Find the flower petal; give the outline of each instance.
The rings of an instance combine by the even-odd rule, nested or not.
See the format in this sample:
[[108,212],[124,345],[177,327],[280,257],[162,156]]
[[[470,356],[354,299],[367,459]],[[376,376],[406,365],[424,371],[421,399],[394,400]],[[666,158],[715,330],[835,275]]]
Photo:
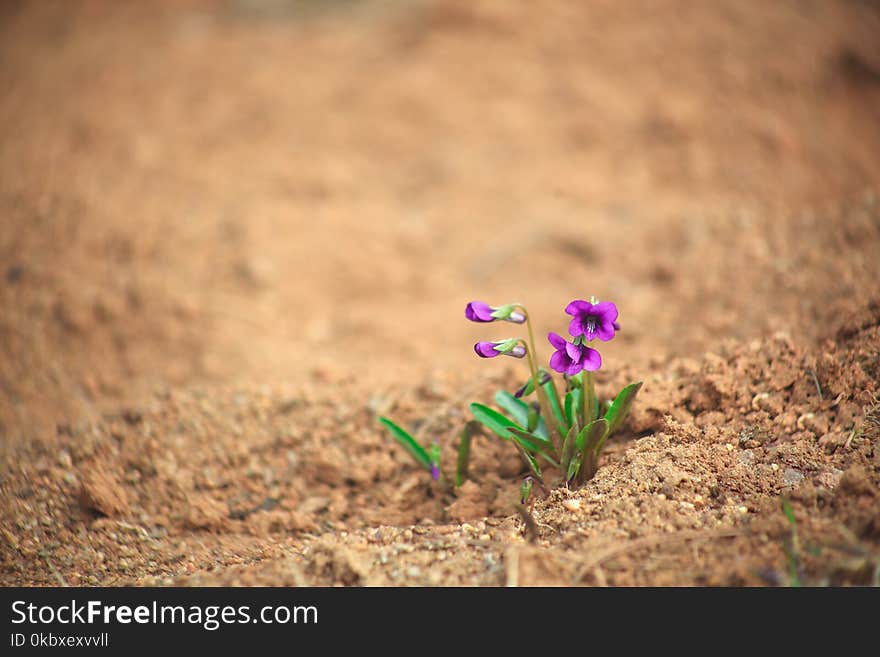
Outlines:
[[564,350],[558,350],[551,356],[549,364],[551,368],[556,371],[562,373],[566,372],[570,362]]
[[575,315],[570,322],[569,327],[569,333],[574,337],[585,334],[584,333],[582,318],[582,315]]
[[583,369],[587,371],[595,371],[601,368],[602,361],[600,353],[595,349],[589,347],[585,347],[583,357],[581,363],[583,365]]
[[494,342],[479,342],[474,345],[475,352],[481,357],[486,358],[491,358],[500,355],[500,352],[496,351]]
[[573,376],[579,373],[583,368],[584,370],[584,365],[582,361],[577,361],[579,362],[574,362],[567,368],[566,372],[569,376]]
[[603,341],[607,341],[612,339],[615,335],[615,331],[613,323],[604,323],[604,322],[597,326],[596,334],[599,339]]
[[576,316],[576,315],[589,312],[593,305],[584,300],[573,300],[566,306],[565,311],[568,314]]
[[565,347],[566,352],[569,358],[574,362],[579,362],[582,357],[582,352],[581,347],[570,342],[566,342]]
[[496,320],[492,315],[493,309],[486,303],[479,301],[472,301],[466,305],[465,314],[466,318],[475,322],[491,322]]
[[567,342],[563,337],[553,331],[548,334],[548,340],[554,348],[558,350],[564,349]]
[[593,306],[591,313],[597,317],[602,324],[611,324],[617,320],[619,314],[616,306],[613,302],[609,302],[601,302]]

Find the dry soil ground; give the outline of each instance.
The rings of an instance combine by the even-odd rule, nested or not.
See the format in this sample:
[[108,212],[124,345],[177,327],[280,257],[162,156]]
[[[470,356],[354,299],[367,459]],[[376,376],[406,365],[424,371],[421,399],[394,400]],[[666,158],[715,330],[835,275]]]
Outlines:
[[[534,2],[191,1],[163,3],[5,2],[0,12],[0,585],[285,584],[495,585],[502,584],[784,584],[790,582],[784,546],[792,539],[779,499],[792,500],[804,583],[877,584],[880,559],[880,9],[871,2]],[[451,453],[469,402],[518,385],[525,374],[519,362],[477,360],[470,345],[505,328],[466,323],[462,307],[470,299],[525,302],[542,332],[566,328],[565,303],[592,295],[618,303],[623,330],[603,351],[600,393],[637,378],[646,383],[625,429],[585,489],[557,491],[535,504],[533,532],[512,509],[523,468],[508,445],[477,439],[471,480],[453,496],[433,487],[375,422],[384,413]]]

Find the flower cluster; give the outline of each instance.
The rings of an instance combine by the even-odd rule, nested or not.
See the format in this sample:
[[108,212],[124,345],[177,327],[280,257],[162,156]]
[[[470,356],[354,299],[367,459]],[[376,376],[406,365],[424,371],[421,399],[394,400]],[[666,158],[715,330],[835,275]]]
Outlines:
[[590,301],[576,300],[569,303],[564,312],[572,316],[569,326],[569,332],[573,339],[570,342],[555,332],[548,333],[548,340],[556,350],[550,360],[550,366],[553,370],[572,376],[584,370],[590,372],[600,369],[602,362],[600,351],[587,345],[597,338],[602,341],[611,340],[620,327],[617,322],[618,312],[616,305],[611,302],[598,302],[594,298]]
[[[574,300],[564,309],[572,318],[569,324],[570,342],[555,332],[548,333],[548,339],[555,350],[548,363],[553,370],[572,376],[582,371],[592,372],[600,369],[602,362],[601,353],[588,344],[597,339],[603,341],[611,340],[619,329],[617,306],[612,302],[598,302],[594,297],[591,301]],[[518,323],[525,323],[528,317],[517,303],[494,307],[480,301],[472,301],[465,307],[465,317],[471,321],[484,323],[502,320]],[[481,341],[473,346],[477,355],[484,358],[506,355],[521,358],[526,357],[527,349],[520,339],[508,339],[503,341],[491,342]]]

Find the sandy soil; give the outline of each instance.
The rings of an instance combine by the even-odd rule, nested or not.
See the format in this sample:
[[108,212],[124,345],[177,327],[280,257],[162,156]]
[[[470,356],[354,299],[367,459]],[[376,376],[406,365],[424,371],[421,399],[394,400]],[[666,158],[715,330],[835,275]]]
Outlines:
[[[613,2],[282,2],[278,0],[193,1],[131,6],[108,2],[11,2],[0,7],[0,503],[0,584],[776,585],[790,583],[786,553],[793,536],[779,501],[792,500],[803,583],[878,584],[880,575],[880,15],[868,2],[655,2],[648,8]],[[384,413],[451,454],[469,403],[523,382],[521,363],[478,360],[470,345],[511,328],[468,324],[462,310],[469,299],[527,304],[541,333],[566,328],[565,303],[592,295],[618,303],[623,330],[605,349],[598,390],[607,395],[634,378],[646,383],[629,420],[593,479],[581,490],[558,490],[535,504],[531,527],[513,509],[523,468],[507,444],[477,438],[471,480],[453,495],[432,486],[375,422]]]

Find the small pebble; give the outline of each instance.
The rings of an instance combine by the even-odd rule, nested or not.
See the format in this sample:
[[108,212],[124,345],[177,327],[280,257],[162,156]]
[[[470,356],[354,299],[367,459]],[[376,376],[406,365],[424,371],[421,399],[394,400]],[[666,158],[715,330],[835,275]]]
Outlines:
[[804,479],[804,475],[799,471],[792,468],[787,468],[783,474],[783,479],[784,483],[788,486],[795,486],[800,483]]
[[563,500],[562,505],[570,511],[578,511],[581,507],[581,503],[579,499],[571,498]]
[[63,468],[67,469],[71,468],[72,464],[72,460],[70,455],[67,450],[62,450],[59,452],[58,459],[59,465]]

